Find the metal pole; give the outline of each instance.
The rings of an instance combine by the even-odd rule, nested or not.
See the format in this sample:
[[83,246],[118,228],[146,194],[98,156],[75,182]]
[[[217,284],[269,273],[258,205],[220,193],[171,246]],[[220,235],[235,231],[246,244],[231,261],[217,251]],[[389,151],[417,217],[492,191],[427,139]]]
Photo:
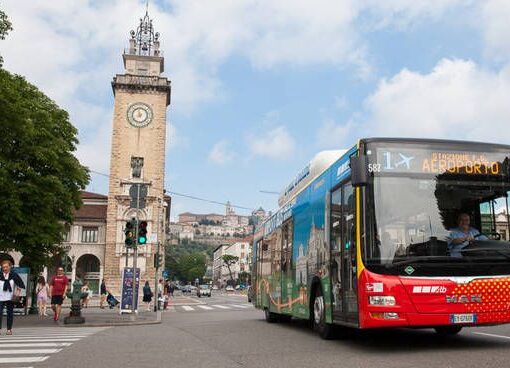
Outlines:
[[133,264],[133,295],[132,312],[133,316],[137,311],[135,306],[137,305],[137,300],[134,299],[139,297],[136,292],[136,288],[137,282],[136,277],[137,275],[136,270],[137,266],[138,246],[138,237],[139,217],[139,213],[140,191],[140,185],[141,184],[137,183],[137,189],[136,212],[136,220],[134,250],[133,257],[134,255]]
[[[155,266],[155,284],[154,295],[156,296],[156,300],[154,310],[156,312],[159,310],[158,305],[159,307],[158,292],[158,279],[159,261]],[[156,253],[157,253],[159,258],[160,247],[159,234],[160,209],[160,205],[159,207],[160,202],[158,198],[157,209],[156,225],[157,243],[157,249]],[[162,291],[162,295],[163,297],[163,293]],[[156,257],[156,255],[153,256]]]

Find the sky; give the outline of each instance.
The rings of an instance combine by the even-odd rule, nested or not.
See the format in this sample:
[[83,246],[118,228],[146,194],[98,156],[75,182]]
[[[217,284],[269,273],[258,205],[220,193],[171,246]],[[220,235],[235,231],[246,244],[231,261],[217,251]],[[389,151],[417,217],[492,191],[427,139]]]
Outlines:
[[[167,112],[167,142],[165,186],[167,190],[224,203],[228,200],[239,207],[237,213],[247,214],[258,206],[273,211],[277,206],[277,195],[260,191],[280,192],[319,151],[350,148],[361,137],[383,136],[445,138],[510,143],[510,1],[504,0],[313,0],[150,0],[149,14],[160,37],[165,59],[165,74],[172,82],[172,101]],[[23,75],[70,113],[71,121],[79,130],[78,159],[93,171],[108,174],[113,110],[112,77],[123,72],[122,53],[128,44],[129,31],[136,28],[145,11],[145,1],[130,0],[76,1],[58,0],[0,1],[0,6],[11,19],[14,29],[0,46],[5,69]],[[185,211],[204,213],[225,211],[223,206],[173,195],[172,218]],[[107,194],[108,177],[93,173],[87,190]]]

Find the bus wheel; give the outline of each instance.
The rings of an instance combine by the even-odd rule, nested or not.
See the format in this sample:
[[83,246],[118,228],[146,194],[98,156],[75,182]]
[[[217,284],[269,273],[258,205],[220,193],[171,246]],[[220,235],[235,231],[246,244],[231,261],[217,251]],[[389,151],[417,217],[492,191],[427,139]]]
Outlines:
[[439,326],[434,328],[437,334],[444,336],[452,336],[457,334],[462,330],[462,326]]
[[317,330],[322,339],[331,339],[333,336],[333,326],[325,322],[325,309],[324,298],[321,291],[320,286],[316,290],[315,296],[313,304],[312,321],[314,329]]
[[278,316],[276,313],[270,312],[268,308],[266,308],[265,310],[264,308],[265,318],[266,322],[271,323],[279,322],[278,321]]
[[291,321],[292,317],[293,316],[287,315],[280,315],[279,321],[285,323],[289,323]]

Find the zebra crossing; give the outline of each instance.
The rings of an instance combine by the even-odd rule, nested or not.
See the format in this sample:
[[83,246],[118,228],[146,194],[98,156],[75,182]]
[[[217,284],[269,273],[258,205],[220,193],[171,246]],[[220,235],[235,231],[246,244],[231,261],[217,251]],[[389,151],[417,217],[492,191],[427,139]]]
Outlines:
[[170,305],[167,309],[167,311],[174,312],[188,312],[209,311],[224,311],[228,310],[233,311],[238,310],[245,310],[254,307],[250,304],[193,304],[189,305],[180,305],[174,306]]
[[32,368],[34,364],[43,362],[49,358],[52,354],[56,354],[72,344],[106,329],[109,327],[93,328],[73,328],[53,327],[51,328],[39,327],[37,328],[18,328],[14,330],[14,334],[10,336],[0,335],[0,368],[17,368],[15,367]]

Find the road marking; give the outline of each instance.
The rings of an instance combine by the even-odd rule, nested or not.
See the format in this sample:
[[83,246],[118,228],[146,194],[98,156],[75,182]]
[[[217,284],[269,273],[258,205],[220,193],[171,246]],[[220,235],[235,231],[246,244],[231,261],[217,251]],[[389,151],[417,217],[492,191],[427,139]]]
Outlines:
[[249,305],[245,305],[233,304],[229,304],[232,306],[242,308],[248,308],[251,306]]
[[198,307],[205,310],[213,310],[214,308],[207,306],[203,305],[199,305]]
[[71,343],[64,342],[50,343],[11,343],[10,341],[6,341],[4,342],[0,342],[0,348],[10,348],[17,347],[15,348],[30,347],[54,347],[54,348],[71,346],[73,344]]
[[[13,339],[0,339],[0,342],[5,343],[14,343],[33,342],[41,342],[41,339],[23,339],[15,338]],[[55,338],[53,339],[45,339],[47,343],[48,342],[75,342],[80,340],[80,338]]]
[[29,363],[42,362],[48,359],[50,357],[48,356],[42,356],[40,357],[16,357],[0,358],[0,364],[4,364],[9,363],[9,364],[20,363]]
[[482,335],[492,337],[494,337],[506,339],[510,339],[510,337],[508,336],[494,334],[479,332],[473,332],[473,334]]
[[57,353],[63,349],[23,349],[7,350],[3,349],[1,350],[0,351],[0,355],[10,355],[31,354],[52,354]]
[[222,305],[214,305],[212,306],[218,308],[223,309],[231,309],[230,307]]
[[20,338],[39,339],[44,340],[72,338],[85,338],[91,335],[56,335],[52,336],[40,335],[26,335],[18,334],[7,337],[2,337],[1,336],[0,341],[8,341],[13,338]]
[[182,308],[186,311],[194,311],[194,308],[193,308],[189,306],[182,306]]

